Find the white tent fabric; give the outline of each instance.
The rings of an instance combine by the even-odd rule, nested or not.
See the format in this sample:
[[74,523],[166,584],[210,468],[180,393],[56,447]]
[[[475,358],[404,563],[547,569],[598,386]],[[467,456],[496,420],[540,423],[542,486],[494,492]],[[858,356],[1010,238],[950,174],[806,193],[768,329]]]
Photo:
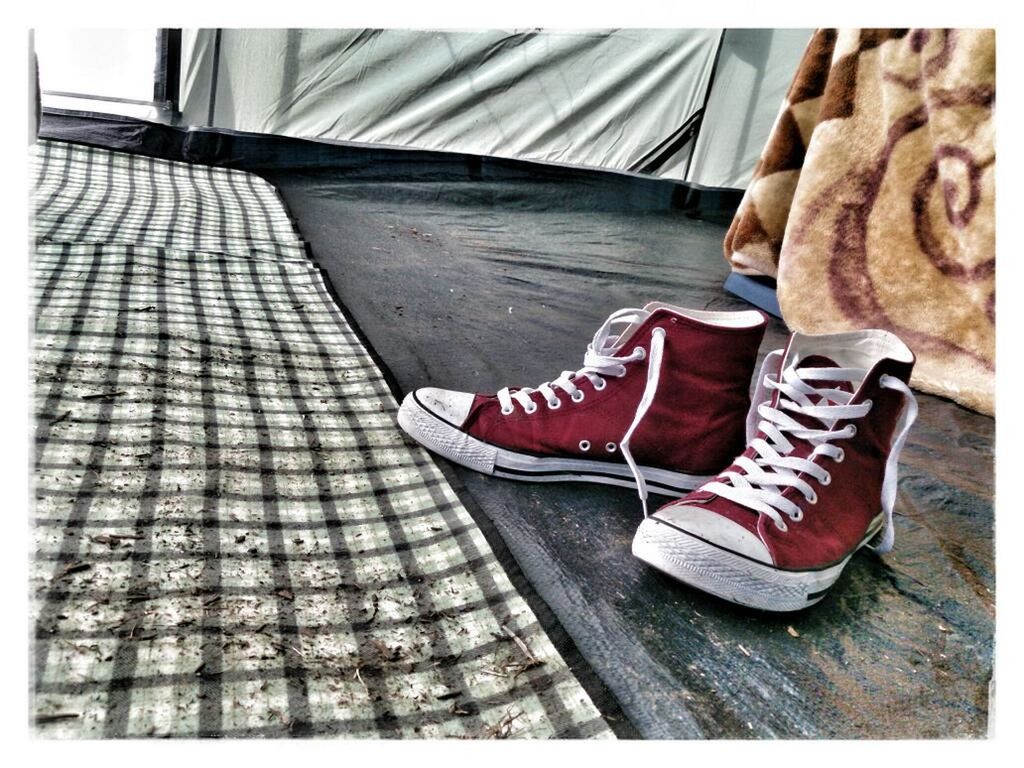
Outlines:
[[453,151],[630,171],[703,107],[719,41],[721,29],[544,31],[304,30],[220,30],[188,30],[183,38],[182,109],[186,123],[257,132]]
[[725,33],[705,114],[686,180],[703,186],[716,187],[746,188],[775,121],[797,67],[812,33],[810,29],[730,29]]
[[[191,29],[182,31],[181,105],[183,124],[298,137],[459,152],[646,173],[705,186],[745,188],[810,34],[809,30],[634,29],[569,31],[521,30],[446,31],[414,30]],[[70,90],[87,96],[144,101],[151,98],[155,30],[99,30],[68,32],[75,45],[64,45],[56,32],[37,36],[43,105],[160,119],[152,104],[91,100],[62,94]],[[684,130],[706,108],[696,141]],[[131,77],[108,65],[111,60],[127,65]]]

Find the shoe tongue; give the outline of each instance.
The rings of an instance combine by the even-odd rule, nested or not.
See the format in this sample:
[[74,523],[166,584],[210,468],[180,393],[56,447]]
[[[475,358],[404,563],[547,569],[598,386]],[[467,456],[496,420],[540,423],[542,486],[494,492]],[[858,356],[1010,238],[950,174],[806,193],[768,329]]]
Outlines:
[[837,363],[829,357],[818,354],[810,354],[800,359],[797,363],[795,367],[799,369],[802,368],[817,368],[838,367]]
[[[797,370],[808,368],[839,368],[838,364],[833,360],[825,355],[813,354],[799,360],[795,366]],[[827,389],[837,389],[851,393],[854,391],[850,381],[844,381],[821,379],[816,379],[807,382],[816,388]]]
[[[611,334],[605,343],[600,347],[595,346],[595,351],[601,354],[614,355],[621,351],[629,342],[639,329],[648,319],[652,312],[645,307],[633,311],[636,315],[635,319],[627,324],[623,324]],[[609,321],[613,318],[609,317]]]
[[[811,354],[797,361],[795,366],[797,370],[808,368],[839,368],[838,364],[827,356],[816,354]],[[843,380],[816,379],[806,382],[817,389],[835,389],[853,394],[854,390],[851,382]],[[810,428],[819,429],[827,426],[820,420],[810,415],[789,411],[785,412],[802,424]],[[810,395],[809,398],[814,405],[827,405],[828,403],[823,396]],[[806,442],[799,439],[800,443]],[[795,438],[790,439],[797,442]]]

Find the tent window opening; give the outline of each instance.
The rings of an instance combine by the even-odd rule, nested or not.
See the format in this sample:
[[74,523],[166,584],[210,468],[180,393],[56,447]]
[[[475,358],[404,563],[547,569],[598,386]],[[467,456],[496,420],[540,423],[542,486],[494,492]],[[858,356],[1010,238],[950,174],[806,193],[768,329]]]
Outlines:
[[42,105],[47,108],[106,113],[152,120],[164,120],[176,114],[178,97],[178,73],[180,66],[180,31],[152,28],[112,29],[42,29],[35,30],[35,49],[38,60]]

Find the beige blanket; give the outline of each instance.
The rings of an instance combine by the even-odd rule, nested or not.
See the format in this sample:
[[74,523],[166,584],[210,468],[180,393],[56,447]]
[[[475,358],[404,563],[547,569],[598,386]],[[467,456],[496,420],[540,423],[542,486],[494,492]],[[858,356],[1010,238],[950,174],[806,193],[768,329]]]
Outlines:
[[918,354],[913,385],[988,414],[994,414],[995,304],[995,120],[995,34],[993,30],[842,30],[818,30],[811,40],[750,185],[725,240],[726,257],[737,272],[777,276],[780,306],[786,323],[796,331],[822,333],[869,327],[887,328],[900,335]]

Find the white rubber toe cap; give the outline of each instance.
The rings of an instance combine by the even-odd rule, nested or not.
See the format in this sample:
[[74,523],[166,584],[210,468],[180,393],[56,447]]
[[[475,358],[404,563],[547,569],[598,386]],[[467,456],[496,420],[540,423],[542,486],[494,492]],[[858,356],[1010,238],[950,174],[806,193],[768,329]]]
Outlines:
[[436,388],[429,387],[416,390],[415,395],[418,402],[426,409],[440,418],[456,427],[461,427],[468,417],[475,395],[471,393],[453,391]]
[[729,519],[703,507],[694,505],[674,504],[657,511],[654,516],[677,528],[697,536],[706,541],[758,561],[771,565],[773,560],[765,545],[757,535]]

